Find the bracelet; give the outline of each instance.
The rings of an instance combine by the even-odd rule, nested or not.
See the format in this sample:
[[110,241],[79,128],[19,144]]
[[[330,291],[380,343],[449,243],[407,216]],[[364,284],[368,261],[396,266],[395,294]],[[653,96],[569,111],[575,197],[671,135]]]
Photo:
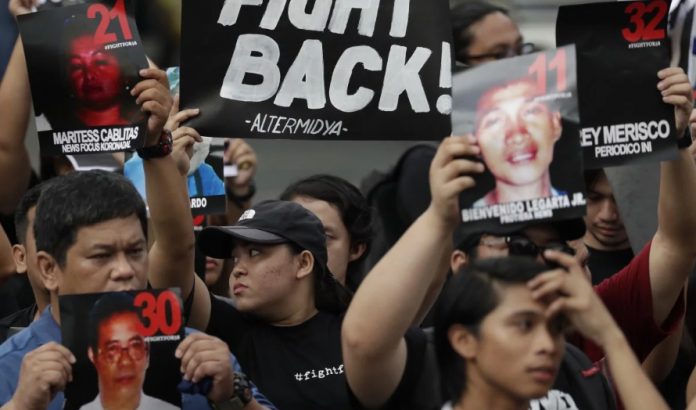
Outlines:
[[247,194],[243,195],[237,195],[225,184],[225,188],[227,199],[235,203],[238,207],[242,208],[245,202],[249,201],[256,193],[256,188],[255,184],[252,180],[249,184],[249,190]]
[[682,137],[677,140],[677,146],[679,150],[682,150],[687,148],[691,146],[692,144],[692,138],[691,133],[689,128],[687,128],[687,129]]

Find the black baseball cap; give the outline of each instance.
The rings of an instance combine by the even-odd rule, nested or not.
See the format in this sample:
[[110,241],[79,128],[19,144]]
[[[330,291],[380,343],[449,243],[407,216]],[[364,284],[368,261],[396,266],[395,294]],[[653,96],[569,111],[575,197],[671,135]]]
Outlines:
[[322,273],[318,279],[315,293],[317,308],[337,312],[344,312],[352,297],[351,292],[337,281],[327,267],[328,257],[326,246],[326,237],[323,225],[315,215],[302,206],[293,202],[277,200],[266,200],[243,213],[235,225],[207,227],[201,231],[198,237],[198,247],[205,255],[220,259],[231,258],[234,245],[237,240],[267,245],[289,243],[312,253],[316,263],[321,267]]
[[453,235],[453,241],[455,248],[461,249],[468,251],[475,247],[479,242],[482,235],[505,236],[521,233],[526,229],[533,226],[548,225],[558,232],[560,241],[569,241],[579,239],[583,237],[586,230],[586,226],[582,218],[573,218],[564,220],[556,220],[544,222],[534,221],[509,224],[499,224],[487,226],[480,224],[469,224],[463,223],[458,226]]

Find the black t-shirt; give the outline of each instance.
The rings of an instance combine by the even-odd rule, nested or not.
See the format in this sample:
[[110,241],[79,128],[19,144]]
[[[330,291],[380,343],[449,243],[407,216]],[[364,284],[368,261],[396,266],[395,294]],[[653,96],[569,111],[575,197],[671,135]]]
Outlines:
[[[343,317],[321,312],[300,325],[285,327],[272,326],[241,313],[228,303],[211,296],[211,310],[210,321],[206,332],[225,341],[245,372],[265,396],[281,410],[352,409],[356,407],[348,387],[342,358],[340,334]],[[417,390],[414,385],[419,380],[425,352],[425,337],[420,333],[420,343],[415,329],[406,336],[410,359],[401,381],[387,408],[395,408],[392,403],[408,403],[406,396]],[[420,356],[421,360],[414,360]]]
[[592,275],[592,282],[594,286],[618,272],[631,262],[634,256],[633,249],[629,248],[622,250],[617,250],[607,251],[595,249],[587,246],[589,251],[588,266]]
[[0,319],[0,344],[12,335],[14,331],[27,327],[33,322],[37,309],[37,305],[35,304],[24,309],[22,309],[10,315]]

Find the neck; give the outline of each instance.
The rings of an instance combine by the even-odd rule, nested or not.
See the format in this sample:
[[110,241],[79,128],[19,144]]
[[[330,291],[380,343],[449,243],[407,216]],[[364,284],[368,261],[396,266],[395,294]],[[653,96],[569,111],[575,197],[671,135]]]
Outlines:
[[36,306],[37,304],[37,309],[33,320],[37,320],[41,314],[50,303],[51,305],[51,300],[50,295],[44,289],[43,291],[36,289],[32,288],[32,292],[35,298]]
[[495,190],[490,195],[494,197],[489,199],[494,203],[501,203],[531,199],[535,198],[548,197],[552,196],[552,192],[549,173],[546,173],[540,180],[530,184],[522,185],[512,185],[499,180],[497,181]]
[[87,126],[106,126],[111,125],[122,124],[125,122],[121,117],[120,108],[117,104],[112,106],[98,110],[85,107],[79,107],[76,112],[78,119]]
[[285,315],[278,315],[267,320],[272,326],[287,327],[299,325],[307,321],[316,315],[318,311],[312,302],[312,305],[303,306],[296,310],[285,312]]
[[630,243],[627,238],[625,241],[614,244],[608,244],[600,242],[588,229],[583,239],[584,243],[589,247],[597,250],[604,251],[616,251],[625,250],[630,248]]
[[53,292],[50,293],[50,298],[51,314],[58,325],[62,324],[61,323],[60,320],[59,299],[57,293]]
[[100,384],[100,399],[103,410],[132,409],[137,409],[140,402],[142,393],[135,395],[129,395],[117,394],[109,395],[107,391],[110,389],[103,389]]
[[[454,406],[454,410],[472,410],[485,409],[508,410],[527,410],[529,407],[529,400],[523,400],[515,398],[503,391],[491,385],[482,378],[474,370],[467,375],[466,388],[459,400]],[[468,366],[467,372],[474,367]]]

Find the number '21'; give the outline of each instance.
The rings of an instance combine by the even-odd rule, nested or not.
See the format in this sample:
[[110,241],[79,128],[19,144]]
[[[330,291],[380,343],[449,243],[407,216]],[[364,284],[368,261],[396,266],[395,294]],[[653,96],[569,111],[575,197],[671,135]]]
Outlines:
[[133,36],[128,23],[127,15],[125,9],[124,0],[117,0],[112,9],[110,10],[103,4],[97,3],[90,6],[87,11],[87,17],[94,20],[98,15],[100,19],[99,25],[96,31],[94,39],[97,44],[115,43],[118,39],[115,33],[108,32],[109,25],[112,20],[118,20],[123,37],[127,40],[132,40]]
[[[657,29],[658,24],[665,18],[668,10],[667,4],[662,0],[655,0],[649,3],[635,2],[630,4],[625,8],[625,13],[630,15],[630,22],[634,27],[633,31],[630,27],[622,29],[621,33],[625,40],[631,42],[656,40],[665,38],[665,29]],[[650,13],[657,12],[651,20],[646,25],[643,18],[646,13]]]
[[556,54],[548,63],[548,68],[547,65],[547,54],[540,54],[534,62],[530,66],[528,72],[531,75],[536,75],[538,88],[543,94],[547,94],[547,71],[556,70],[556,91],[563,91],[567,88],[566,69],[566,53],[564,49],[559,49]]

